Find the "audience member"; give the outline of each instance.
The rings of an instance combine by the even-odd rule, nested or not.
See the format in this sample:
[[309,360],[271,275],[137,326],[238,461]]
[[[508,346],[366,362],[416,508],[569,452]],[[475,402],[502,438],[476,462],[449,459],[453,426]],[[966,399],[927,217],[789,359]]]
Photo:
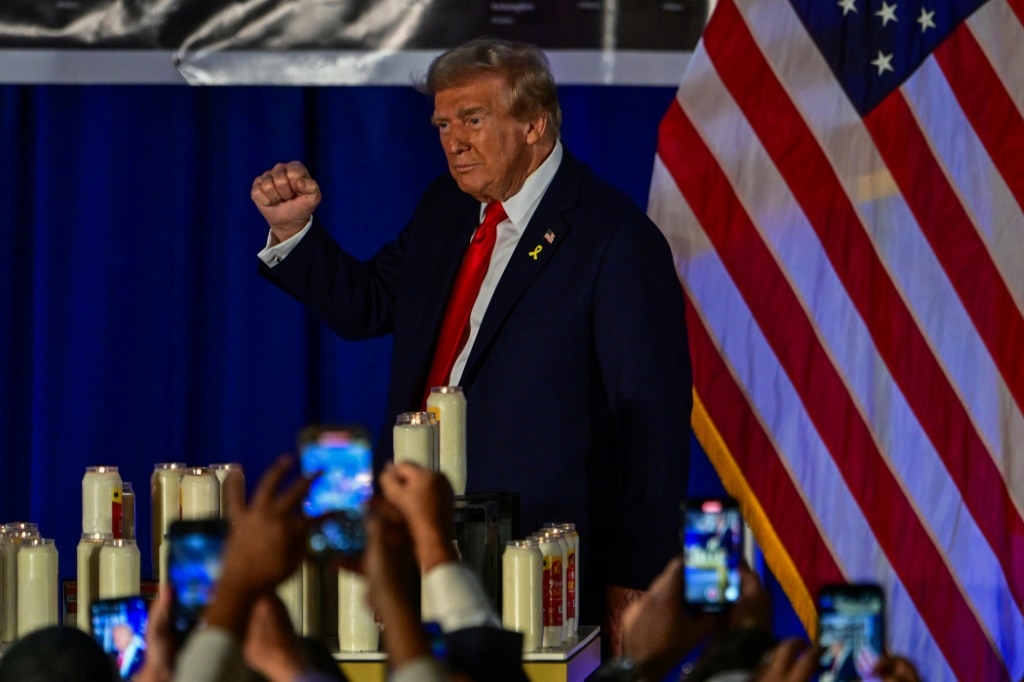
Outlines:
[[[682,600],[682,558],[673,558],[639,600],[630,605],[623,616],[623,658],[607,662],[589,678],[587,682],[634,682],[643,680],[654,682],[665,679],[698,644],[710,638],[705,649],[685,675],[686,682],[809,682],[819,670],[822,649],[796,637],[777,643],[771,631],[770,602],[757,576],[746,567],[741,567],[741,596],[728,614],[691,614],[684,608]],[[921,682],[914,667],[906,658],[886,655],[879,660],[875,670],[881,682]]]
[[172,595],[170,585],[161,584],[157,597],[150,610],[145,641],[147,654],[142,668],[136,677],[137,682],[171,682],[174,676],[174,666],[177,653],[176,640],[172,632],[170,615]]
[[[367,575],[371,605],[385,625],[384,643],[394,680],[447,680],[451,675],[474,680],[526,680],[521,664],[521,635],[503,630],[476,576],[459,562],[453,543],[453,492],[444,476],[409,464],[387,468],[380,478],[383,495],[375,500],[368,521],[368,546],[360,568]],[[167,596],[162,594],[151,615],[151,643],[152,662],[142,674],[146,682],[173,680],[233,682],[253,679],[245,664],[272,682],[316,682],[339,679],[335,671],[316,671],[304,654],[281,601],[272,593],[275,586],[296,570],[303,555],[303,543],[309,525],[299,511],[309,483],[304,478],[281,488],[290,463],[282,458],[261,479],[249,505],[240,499],[233,500],[234,524],[225,547],[222,575],[215,596],[205,615],[205,625],[193,633],[172,665]],[[445,663],[436,660],[419,615],[420,601],[415,585],[422,570],[423,602],[443,630]]]
[[[521,660],[521,634],[503,630],[476,575],[460,562],[453,541],[453,492],[445,476],[410,463],[388,464],[378,478],[381,494],[373,500],[367,520],[367,549],[357,567],[367,577],[369,603],[384,625],[383,640],[394,682],[438,682],[451,679],[525,681]],[[299,568],[308,524],[300,509],[310,481],[302,479],[282,485],[291,463],[282,457],[261,477],[250,505],[245,504],[240,491],[233,492],[234,526],[225,548],[223,573],[214,600],[206,613],[206,625],[194,633],[176,659],[169,619],[170,592],[162,590],[150,616],[146,665],[137,678],[143,682],[168,682],[172,680],[235,682],[264,679],[274,682],[320,682],[343,679],[330,656],[319,647],[310,656],[295,631],[273,588]],[[771,632],[771,604],[756,575],[742,566],[740,599],[727,614],[695,614],[683,608],[682,558],[675,558],[623,614],[623,658],[607,662],[588,679],[597,682],[665,679],[701,642],[707,646],[685,675],[688,682],[808,682],[818,672],[822,651],[797,637],[778,643]],[[881,657],[875,672],[884,682],[921,682],[909,660],[889,655]],[[33,678],[26,673],[6,674],[22,655],[17,646],[0,661],[0,680],[69,679],[52,674]],[[441,642],[433,641],[421,621],[421,609],[441,628]],[[74,679],[112,680],[109,659],[103,656],[108,677],[82,677],[76,665]]]
[[116,682],[120,679],[112,660],[92,637],[76,628],[64,626],[52,626],[34,632],[13,643],[0,659],[0,682]]
[[322,644],[311,639],[298,636],[293,627],[285,605],[273,591],[261,596],[253,606],[243,647],[243,654],[247,665],[252,672],[245,682],[289,682],[297,680],[324,682],[345,682],[346,678],[341,672],[338,664]]
[[[247,632],[260,639],[264,650],[255,662],[275,682],[309,682],[329,679],[310,669],[299,654],[295,635],[287,618],[270,596],[276,585],[292,574],[302,561],[308,522],[300,512],[310,481],[301,477],[286,486],[282,483],[292,464],[288,457],[277,460],[260,479],[250,504],[246,504],[239,490],[229,491],[233,518],[232,530],[225,545],[221,577],[212,602],[205,612],[205,625],[190,636],[176,660],[172,679],[193,682],[244,680],[249,674],[243,653]],[[250,628],[254,613],[261,620],[272,620]]]
[[[391,660],[402,646],[402,658],[419,669],[437,669],[427,659],[429,653],[418,614],[419,604],[408,599],[409,591],[400,589],[401,565],[408,566],[408,552],[383,551],[387,537],[392,548],[403,539],[402,525],[411,543],[412,553],[422,573],[422,610],[442,629],[447,669],[452,675],[475,680],[526,680],[521,663],[522,639],[521,634],[503,630],[476,575],[459,561],[453,542],[453,492],[445,476],[409,463],[386,466],[378,478],[382,495],[371,519],[371,547],[368,551],[365,568],[370,585],[370,601],[384,623],[385,646]],[[400,636],[393,631],[392,606],[381,601],[395,601],[402,594],[406,595]],[[435,679],[410,675],[404,679]]]

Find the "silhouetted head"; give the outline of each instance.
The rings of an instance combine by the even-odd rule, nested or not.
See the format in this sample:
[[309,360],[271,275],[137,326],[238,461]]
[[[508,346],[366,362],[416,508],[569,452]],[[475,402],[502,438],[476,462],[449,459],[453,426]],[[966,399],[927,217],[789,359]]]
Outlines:
[[0,659],[0,682],[117,682],[120,678],[112,660],[92,637],[78,629],[64,626],[52,626],[32,633],[12,644]]

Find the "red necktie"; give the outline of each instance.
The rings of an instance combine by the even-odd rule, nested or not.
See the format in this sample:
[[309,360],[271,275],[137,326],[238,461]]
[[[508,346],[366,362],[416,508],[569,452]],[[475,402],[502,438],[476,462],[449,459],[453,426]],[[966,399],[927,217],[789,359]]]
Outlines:
[[469,317],[488,267],[496,240],[497,225],[508,217],[500,202],[493,202],[486,207],[484,219],[474,234],[459,270],[448,302],[426,388],[426,396],[432,387],[447,385],[453,365],[468,338],[468,327]]

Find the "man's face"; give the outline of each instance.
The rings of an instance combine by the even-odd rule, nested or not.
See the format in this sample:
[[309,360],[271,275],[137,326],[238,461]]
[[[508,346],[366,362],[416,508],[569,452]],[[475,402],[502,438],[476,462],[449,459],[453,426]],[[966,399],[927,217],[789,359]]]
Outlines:
[[450,172],[461,190],[483,202],[502,201],[518,192],[529,173],[534,170],[533,146],[540,136],[535,124],[516,120],[509,114],[506,83],[503,77],[495,75],[477,76],[456,86],[436,91],[434,99],[435,107],[432,122],[438,129],[441,143],[447,158]]
[[124,625],[120,625],[113,628],[112,637],[115,647],[120,651],[124,651],[130,643],[133,637],[132,629]]

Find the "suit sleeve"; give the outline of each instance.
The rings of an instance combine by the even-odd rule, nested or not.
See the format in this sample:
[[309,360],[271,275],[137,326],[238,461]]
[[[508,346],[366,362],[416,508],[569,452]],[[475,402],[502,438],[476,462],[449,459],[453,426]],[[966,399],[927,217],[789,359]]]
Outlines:
[[321,224],[315,221],[309,231],[287,257],[273,267],[260,263],[261,274],[305,305],[340,336],[348,340],[362,340],[393,332],[395,299],[405,247],[406,237],[404,232],[395,240],[383,246],[369,261],[363,262],[344,251]]
[[689,456],[692,377],[684,314],[684,298],[667,242],[657,228],[646,219],[617,229],[604,256],[595,294],[595,347],[617,441],[610,461],[602,462],[604,498],[615,501],[602,525],[610,531],[609,584],[644,590],[672,556],[679,553],[680,502],[686,497]]

